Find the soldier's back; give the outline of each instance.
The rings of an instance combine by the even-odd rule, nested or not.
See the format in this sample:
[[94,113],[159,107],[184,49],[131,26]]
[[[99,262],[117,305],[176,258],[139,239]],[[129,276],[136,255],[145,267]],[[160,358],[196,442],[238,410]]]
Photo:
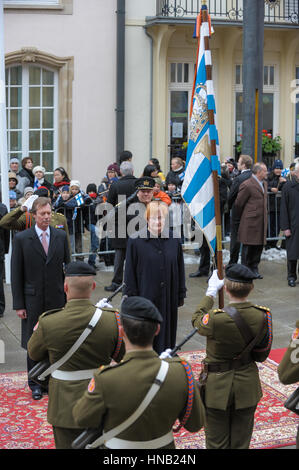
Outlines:
[[[161,360],[154,351],[133,351],[127,353],[121,363],[113,367],[107,367],[103,370],[96,373],[94,379],[90,384],[89,389],[75,406],[73,412],[76,421],[79,426],[96,427],[100,425],[102,418],[105,432],[114,428],[131,416],[147,394],[154,382],[161,365]],[[142,443],[161,438],[171,432],[173,424],[178,417],[183,417],[188,396],[188,382],[185,369],[179,359],[169,359],[169,368],[164,382],[157,394],[143,413],[131,426],[119,434],[117,438],[126,441],[133,442],[137,441]],[[190,432],[195,432],[202,427],[204,419],[204,409],[199,394],[198,388],[194,385],[194,397],[191,415],[185,426]],[[164,448],[175,448],[172,437],[171,442]]]

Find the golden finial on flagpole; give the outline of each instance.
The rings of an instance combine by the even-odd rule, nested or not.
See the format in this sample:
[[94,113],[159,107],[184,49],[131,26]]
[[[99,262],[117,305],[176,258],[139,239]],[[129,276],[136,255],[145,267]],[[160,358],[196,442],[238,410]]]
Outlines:
[[201,4],[202,2],[202,6],[206,6],[207,4],[207,0],[202,0]]

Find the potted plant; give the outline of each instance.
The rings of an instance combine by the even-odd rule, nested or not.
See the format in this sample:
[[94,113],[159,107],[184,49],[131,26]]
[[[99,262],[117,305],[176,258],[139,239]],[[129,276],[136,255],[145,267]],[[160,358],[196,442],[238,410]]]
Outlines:
[[281,142],[281,138],[278,134],[277,136],[273,138],[272,134],[267,131],[268,130],[263,130],[262,133],[262,152],[268,156],[273,155],[271,156],[276,156],[279,151],[281,150],[282,146]]
[[[262,132],[262,151],[263,155],[268,156],[276,156],[282,148],[281,138],[278,134],[277,136],[273,138],[272,134],[266,130],[264,129]],[[242,140],[241,140],[236,143],[236,150],[239,155],[242,151]]]

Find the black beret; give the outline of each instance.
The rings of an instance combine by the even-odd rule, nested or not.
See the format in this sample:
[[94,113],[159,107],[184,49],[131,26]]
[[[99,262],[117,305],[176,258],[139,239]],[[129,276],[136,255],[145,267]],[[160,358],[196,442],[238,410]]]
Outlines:
[[240,264],[231,264],[226,266],[225,273],[225,277],[230,280],[235,282],[246,283],[251,283],[252,281],[253,280],[258,278],[258,276],[251,271],[247,266]]
[[137,296],[132,296],[124,299],[121,305],[120,312],[122,316],[134,319],[141,320],[151,321],[153,322],[162,323],[163,319],[159,311],[153,303],[149,300],[143,297]]
[[150,189],[154,188],[155,184],[155,180],[151,177],[142,177],[138,179],[137,180],[135,183],[135,188],[136,190],[145,189]]
[[96,270],[90,265],[82,261],[77,261],[73,262],[70,262],[66,267],[65,271],[65,275],[66,277],[77,276],[92,276],[96,275]]

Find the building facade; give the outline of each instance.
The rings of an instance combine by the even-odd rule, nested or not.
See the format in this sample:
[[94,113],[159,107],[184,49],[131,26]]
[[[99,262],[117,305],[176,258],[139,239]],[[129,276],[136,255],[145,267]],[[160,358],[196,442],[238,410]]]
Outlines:
[[[50,175],[56,166],[64,166],[72,177],[80,180],[83,186],[90,182],[99,183],[106,171],[106,167],[117,159],[116,89],[122,79],[124,86],[124,149],[132,151],[136,177],[140,175],[151,156],[159,159],[163,171],[168,172],[171,155],[184,155],[184,144],[188,139],[188,121],[196,57],[197,41],[193,39],[194,21],[201,7],[201,1],[188,0],[54,0],[5,0],[5,45],[8,135],[8,155],[22,157],[31,154],[36,164],[43,164]],[[282,141],[281,158],[287,166],[299,152],[299,81],[299,24],[297,0],[265,0],[263,115],[263,127],[274,136],[280,134]],[[236,155],[236,144],[242,135],[242,64],[243,60],[242,41],[242,0],[207,0],[214,30],[210,43],[212,54],[221,159]],[[120,4],[125,10],[125,60],[124,75],[120,77],[117,70],[117,10]]]
[[89,182],[99,183],[105,174],[108,165],[115,161],[116,53],[116,1],[88,0],[49,0],[9,1],[4,2],[4,35],[6,78],[6,93],[8,140],[8,155],[20,158],[28,155],[32,156],[35,164],[42,164],[47,170],[49,180],[55,168],[62,165],[71,177],[80,181],[84,190]]
[[[193,38],[194,20],[200,9],[202,3],[189,0],[161,0],[156,3],[157,8],[156,17],[146,19],[146,28],[153,38],[154,46],[154,69],[153,154],[162,159],[168,166],[171,155],[180,150],[188,135],[188,115],[190,108],[197,43]],[[291,0],[265,0],[264,56],[263,119],[263,128],[274,136],[280,135],[282,142],[281,158],[287,166],[299,152],[299,106],[296,102],[299,98],[299,37],[298,33],[299,19],[298,14],[299,2]],[[242,77],[243,48],[242,39],[243,2],[239,0],[224,1],[210,0],[207,3],[214,31],[210,41],[213,64],[213,74],[216,102],[221,158],[236,157],[236,145],[242,135],[242,94],[243,90]]]

